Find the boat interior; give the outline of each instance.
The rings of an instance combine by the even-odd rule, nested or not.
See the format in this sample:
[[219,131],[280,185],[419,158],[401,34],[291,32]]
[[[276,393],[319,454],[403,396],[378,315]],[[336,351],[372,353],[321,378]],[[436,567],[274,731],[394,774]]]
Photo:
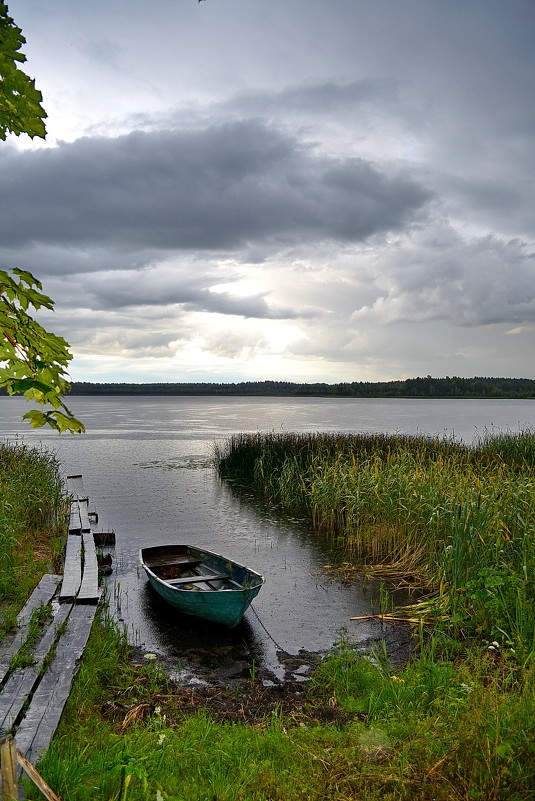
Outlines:
[[242,585],[231,579],[229,574],[215,571],[203,564],[200,559],[195,558],[187,554],[182,554],[169,557],[147,561],[147,565],[157,577],[163,580],[168,584],[180,589],[212,591],[226,589],[241,589]]

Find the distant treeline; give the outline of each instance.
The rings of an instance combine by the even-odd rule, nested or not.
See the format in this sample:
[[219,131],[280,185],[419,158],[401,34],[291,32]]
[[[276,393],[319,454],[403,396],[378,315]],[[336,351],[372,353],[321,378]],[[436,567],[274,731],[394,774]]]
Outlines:
[[230,383],[107,383],[73,382],[70,395],[119,395],[250,396],[304,397],[409,398],[535,398],[535,379],[523,379],[483,377],[465,378],[454,377],[434,378],[428,376],[399,381],[379,382],[357,382],[333,384],[319,383],[304,384],[280,381],[269,381]]

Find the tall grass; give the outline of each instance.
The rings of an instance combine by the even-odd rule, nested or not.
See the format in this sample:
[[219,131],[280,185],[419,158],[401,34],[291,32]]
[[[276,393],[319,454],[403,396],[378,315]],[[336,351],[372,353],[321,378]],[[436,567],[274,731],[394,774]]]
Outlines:
[[54,455],[41,449],[18,443],[0,443],[0,638],[13,619],[13,611],[21,606],[43,573],[58,567],[62,546],[62,524],[66,509],[58,461]]
[[511,641],[524,650],[533,648],[535,633],[535,590],[532,578],[535,565],[535,432],[525,431],[517,435],[487,436],[473,449],[456,442],[425,437],[377,435],[241,434],[233,437],[215,453],[221,477],[248,483],[267,501],[294,515],[309,518],[312,527],[344,545],[353,561],[385,567],[403,565],[407,573],[435,592],[436,617],[446,616],[455,632]]
[[478,443],[478,449],[480,453],[498,456],[511,465],[515,464],[522,468],[535,468],[535,431],[528,428],[516,432],[500,433],[494,434],[487,432],[480,437]]

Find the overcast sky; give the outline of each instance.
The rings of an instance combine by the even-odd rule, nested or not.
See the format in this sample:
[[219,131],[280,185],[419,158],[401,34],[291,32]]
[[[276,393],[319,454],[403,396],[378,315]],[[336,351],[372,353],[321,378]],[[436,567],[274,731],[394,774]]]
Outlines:
[[10,0],[9,11],[26,36],[27,70],[41,90],[48,115],[46,142],[13,137],[0,145],[0,265],[25,268],[39,276],[57,311],[38,319],[70,342],[74,355],[70,378],[79,381],[238,381],[276,379],[304,382],[377,381],[428,375],[535,377],[533,354],[535,342],[535,3],[531,0],[204,0],[92,0]]

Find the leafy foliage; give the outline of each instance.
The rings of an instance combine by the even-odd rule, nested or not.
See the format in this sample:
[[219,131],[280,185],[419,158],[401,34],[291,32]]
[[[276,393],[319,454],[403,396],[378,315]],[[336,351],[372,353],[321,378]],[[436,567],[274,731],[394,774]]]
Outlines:
[[29,272],[15,268],[10,272],[0,270],[0,385],[11,395],[19,393],[46,408],[42,411],[33,410],[22,416],[35,428],[48,425],[62,432],[80,433],[84,431],[84,425],[74,417],[63,401],[63,397],[69,389],[66,369],[72,357],[68,344],[64,339],[46,330],[28,314],[28,307],[53,309],[54,303],[50,298],[41,292],[42,284]]
[[16,624],[16,615],[43,574],[52,570],[56,572],[62,564],[66,534],[65,515],[68,509],[68,500],[65,496],[61,475],[60,464],[55,455],[39,447],[30,447],[18,441],[14,443],[0,443],[0,639],[7,630]]
[[[41,292],[42,285],[31,273],[15,268],[9,273],[0,269],[0,388],[5,388],[9,394],[21,393],[28,399],[48,408],[43,411],[33,410],[22,416],[35,428],[48,425],[62,432],[80,433],[85,430],[83,424],[74,417],[61,398],[71,388],[66,379],[66,367],[72,356],[64,339],[48,332],[28,314],[28,307],[53,309],[53,301]],[[8,6],[0,0],[0,139],[5,140],[8,132],[45,138],[46,131],[43,119],[47,116],[41,104],[42,97],[35,84],[18,66],[27,59],[19,50],[26,40],[8,13]]]
[[7,5],[0,1],[0,139],[5,140],[8,132],[18,135],[25,132],[32,138],[36,136],[44,138],[46,134],[44,119],[47,115],[41,105],[42,95],[35,87],[35,82],[19,68],[19,64],[26,61],[25,55],[19,50],[26,41],[20,30],[9,15]]

